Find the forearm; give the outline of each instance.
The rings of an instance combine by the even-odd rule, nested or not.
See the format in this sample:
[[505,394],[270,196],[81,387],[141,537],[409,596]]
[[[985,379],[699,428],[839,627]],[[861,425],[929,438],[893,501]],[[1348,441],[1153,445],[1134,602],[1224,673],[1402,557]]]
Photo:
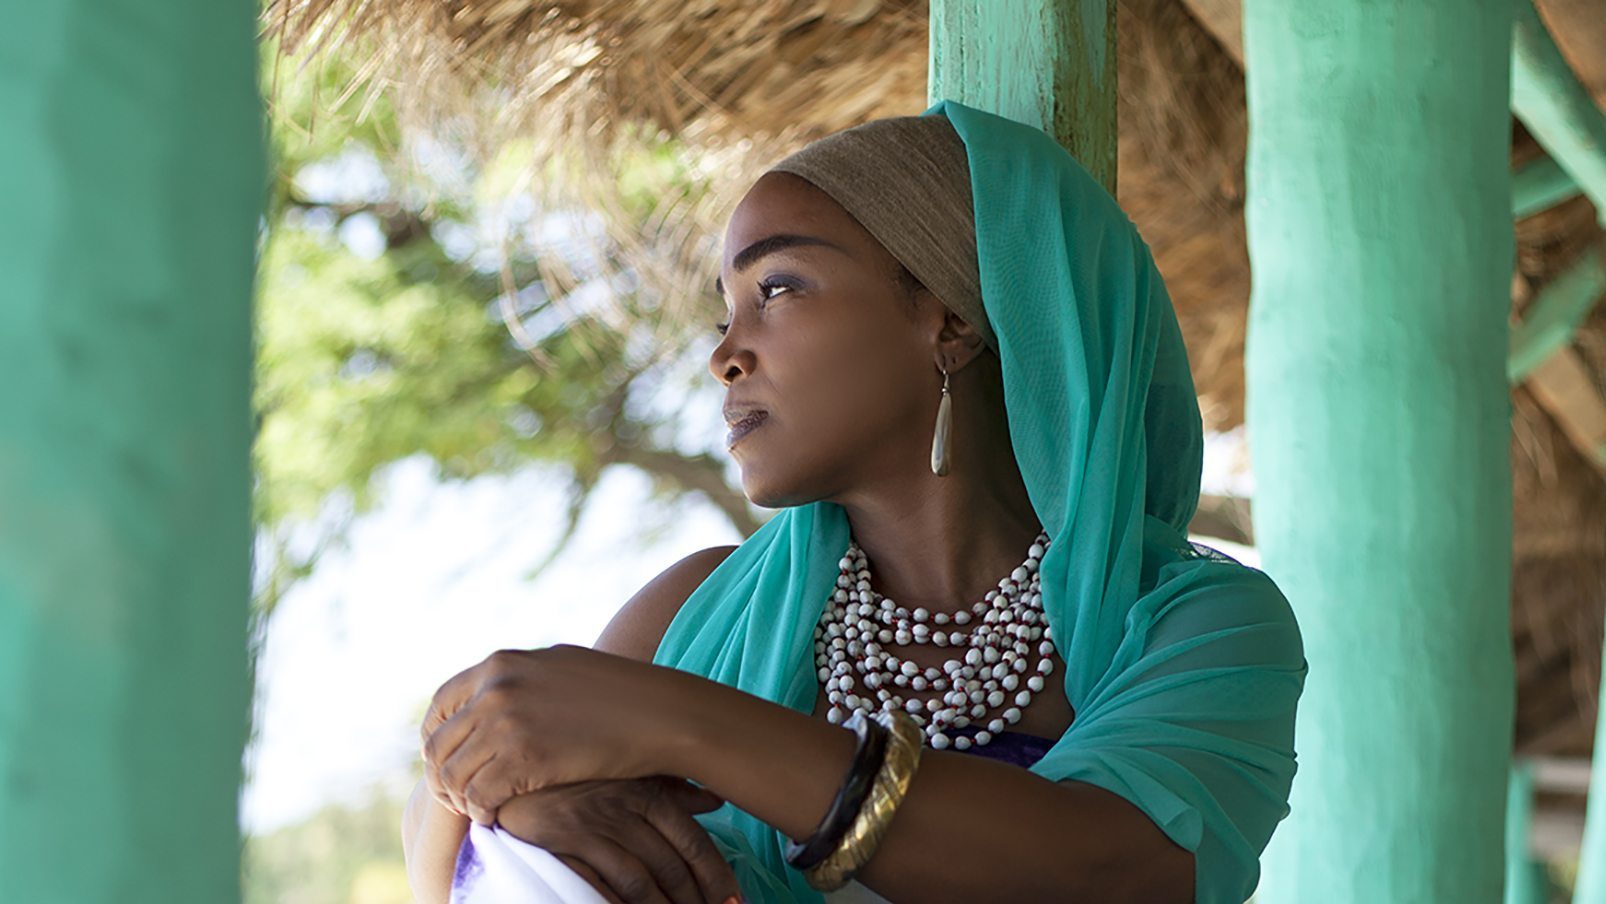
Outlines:
[[[857,878],[890,900],[949,901],[1001,900],[1134,901],[1190,901],[1193,884],[1192,856],[1169,841],[1141,811],[1116,795],[1086,783],[1057,783],[1015,766],[963,753],[926,749],[907,794],[878,850]],[[680,743],[682,773],[792,838],[802,839],[816,830],[852,759],[854,740],[851,732],[723,685],[705,681],[697,686],[689,733]]]
[[407,804],[403,820],[403,849],[409,883],[418,904],[445,904],[449,899],[458,853],[469,826],[469,818],[455,813],[440,804],[430,793],[425,783],[420,780]]

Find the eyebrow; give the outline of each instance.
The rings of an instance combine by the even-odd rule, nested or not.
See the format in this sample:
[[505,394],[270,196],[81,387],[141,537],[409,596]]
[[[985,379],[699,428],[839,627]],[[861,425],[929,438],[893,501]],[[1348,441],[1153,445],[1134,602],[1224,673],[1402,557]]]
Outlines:
[[[805,246],[822,246],[831,248],[846,254],[846,250],[833,242],[817,237],[795,234],[775,234],[759,240],[751,244],[738,253],[733,260],[733,269],[737,271],[745,270],[764,257],[790,247]],[[715,294],[723,297],[724,292],[721,278],[715,277],[714,288]]]

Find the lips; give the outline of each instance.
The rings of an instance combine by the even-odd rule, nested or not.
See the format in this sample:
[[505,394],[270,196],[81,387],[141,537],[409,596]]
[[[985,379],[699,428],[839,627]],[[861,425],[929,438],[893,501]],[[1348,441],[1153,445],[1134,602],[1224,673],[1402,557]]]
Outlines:
[[733,446],[741,439],[767,421],[768,413],[761,410],[754,410],[744,413],[738,413],[735,420],[731,424],[731,428],[726,439],[727,448]]

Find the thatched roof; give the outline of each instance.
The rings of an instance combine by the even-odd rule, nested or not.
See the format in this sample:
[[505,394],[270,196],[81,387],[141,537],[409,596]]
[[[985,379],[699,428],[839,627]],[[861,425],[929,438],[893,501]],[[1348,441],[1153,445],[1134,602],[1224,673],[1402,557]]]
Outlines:
[[[474,109],[489,140],[512,134],[538,140],[537,157],[584,149],[587,159],[605,160],[627,125],[641,124],[674,133],[721,165],[727,189],[665,214],[688,234],[718,234],[724,213],[763,165],[811,137],[878,116],[916,113],[925,107],[926,4],[920,0],[774,0],[764,3],[633,0],[275,0],[264,19],[292,51],[357,37],[373,48],[370,71],[411,116],[426,118]],[[1208,426],[1223,431],[1242,421],[1244,328],[1250,282],[1242,213],[1247,120],[1235,0],[1119,0],[1119,199],[1151,245],[1178,308]],[[1570,441],[1554,399],[1525,386],[1515,388],[1512,456],[1516,502],[1513,632],[1519,672],[1518,748],[1526,753],[1587,754],[1592,745],[1606,586],[1606,478]],[[1577,199],[1518,223],[1519,256],[1514,311],[1586,247],[1600,247],[1602,234],[1588,201]],[[1564,52],[1598,101],[1606,101],[1606,22],[1594,0],[1541,0],[1540,6]],[[1606,393],[1606,310],[1595,311],[1572,349],[1597,394]],[[1543,153],[1514,121],[1514,164]],[[583,189],[606,207],[608,171],[592,170]],[[701,292],[712,271],[686,274],[687,291]],[[687,253],[688,267],[713,266],[703,255]]]

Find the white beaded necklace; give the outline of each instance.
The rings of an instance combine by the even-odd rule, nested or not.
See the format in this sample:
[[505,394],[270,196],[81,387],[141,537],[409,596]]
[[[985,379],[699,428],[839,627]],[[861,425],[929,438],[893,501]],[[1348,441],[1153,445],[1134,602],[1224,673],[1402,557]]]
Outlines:
[[[1038,568],[1050,542],[1046,531],[1039,533],[1024,562],[976,604],[953,614],[906,609],[871,589],[867,557],[851,540],[835,589],[814,632],[818,676],[827,691],[829,721],[839,725],[853,711],[905,709],[922,728],[931,748],[984,746],[1009,723],[1014,725],[1053,669],[1051,631],[1043,611]],[[885,651],[882,644],[965,647],[964,656],[947,660],[941,668],[925,667]],[[987,726],[972,737],[949,737],[946,731],[965,727],[973,722]],[[896,689],[944,692],[929,699],[904,698]],[[1036,670],[1027,677],[1028,657],[1036,649]],[[976,623],[968,633],[945,626]]]

